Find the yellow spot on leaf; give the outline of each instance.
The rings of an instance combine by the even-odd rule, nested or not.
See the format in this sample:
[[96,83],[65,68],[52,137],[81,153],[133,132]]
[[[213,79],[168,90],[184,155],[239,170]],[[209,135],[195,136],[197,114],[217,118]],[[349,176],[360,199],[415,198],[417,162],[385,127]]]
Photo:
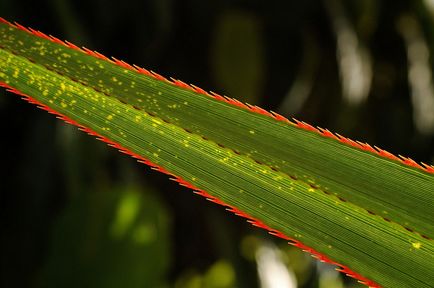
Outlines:
[[163,123],[158,120],[153,118],[152,121],[153,122],[159,125],[160,125]]
[[420,249],[422,245],[420,242],[415,242],[411,244],[413,245],[412,246],[416,249]]

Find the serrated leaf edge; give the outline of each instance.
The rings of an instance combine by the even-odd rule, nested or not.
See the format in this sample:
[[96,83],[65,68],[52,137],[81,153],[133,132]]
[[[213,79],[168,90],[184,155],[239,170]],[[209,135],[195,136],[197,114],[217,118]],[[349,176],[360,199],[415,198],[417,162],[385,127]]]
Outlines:
[[78,128],[80,130],[90,135],[125,154],[129,155],[135,159],[140,163],[148,165],[151,169],[168,175],[170,180],[177,182],[180,185],[191,189],[194,193],[204,197],[209,201],[216,203],[226,208],[226,210],[236,215],[246,219],[246,221],[256,227],[264,229],[271,235],[275,236],[287,241],[291,245],[297,247],[303,251],[308,253],[314,258],[322,262],[325,262],[337,266],[336,270],[350,277],[355,279],[360,283],[373,288],[380,288],[381,286],[373,281],[353,271],[348,267],[332,260],[314,249],[305,245],[298,240],[289,237],[279,231],[268,226],[261,221],[238,209],[211,195],[205,191],[195,186],[191,183],[176,175],[168,171],[162,167],[135,153],[102,135],[84,126],[72,119],[56,111],[26,94],[12,87],[5,83],[0,81],[0,87],[4,87],[8,91],[20,96],[26,101],[49,113],[54,115],[59,119]]
[[97,58],[130,70],[153,78],[187,90],[213,98],[217,100],[246,110],[258,114],[273,118],[275,120],[297,127],[306,131],[313,132],[327,138],[333,139],[348,146],[364,151],[368,152],[380,157],[395,161],[406,166],[414,168],[430,174],[434,174],[434,166],[421,162],[420,164],[408,157],[400,155],[397,156],[387,151],[376,146],[372,147],[370,144],[352,140],[337,133],[330,132],[329,130],[319,127],[315,127],[305,122],[292,118],[292,121],[274,111],[268,111],[260,107],[239,101],[239,100],[225,96],[222,96],[212,91],[208,92],[192,84],[188,84],[180,80],[172,78],[167,78],[153,71],[142,68],[134,64],[131,65],[124,61],[113,57],[109,58],[98,52],[89,49],[85,47],[81,48],[67,41],[63,41],[55,37],[31,28],[27,28],[16,22],[12,23],[0,17],[0,23],[4,23],[10,26],[21,30],[36,36],[78,51]]

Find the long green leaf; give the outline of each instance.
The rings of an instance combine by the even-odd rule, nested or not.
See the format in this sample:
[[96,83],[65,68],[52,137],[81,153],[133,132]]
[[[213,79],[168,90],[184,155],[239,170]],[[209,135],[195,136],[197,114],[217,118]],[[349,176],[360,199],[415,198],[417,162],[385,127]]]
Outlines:
[[319,130],[301,122],[290,122],[281,116],[216,95],[211,95],[198,88],[189,86],[179,81],[169,81],[158,75],[117,60],[110,60],[95,52],[82,50],[74,46],[2,20],[0,24],[0,82],[48,110],[57,114],[126,152],[162,171],[176,176],[178,181],[219,203],[229,205],[234,212],[253,220],[258,225],[325,260],[339,265],[345,271],[368,285],[382,285],[392,287],[430,287],[434,282],[434,246],[432,242],[434,211],[434,167],[417,165],[409,159],[396,157],[385,151],[337,136],[325,130]]

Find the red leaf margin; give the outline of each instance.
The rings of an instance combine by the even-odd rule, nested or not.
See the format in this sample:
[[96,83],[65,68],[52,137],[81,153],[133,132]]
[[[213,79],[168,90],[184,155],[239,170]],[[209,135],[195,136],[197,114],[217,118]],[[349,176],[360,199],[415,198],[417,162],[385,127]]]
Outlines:
[[[141,163],[148,165],[152,169],[168,175],[170,180],[176,181],[180,185],[191,189],[194,193],[204,197],[210,201],[223,206],[229,211],[245,219],[254,226],[267,230],[269,234],[273,235],[285,240],[290,244],[301,249],[320,261],[338,266],[337,270],[357,280],[361,283],[373,288],[382,287],[376,283],[353,271],[348,267],[332,260],[326,256],[307,246],[295,239],[289,237],[279,231],[268,226],[261,221],[211,195],[207,192],[194,186],[194,185],[143,157],[123,147],[117,143],[80,124],[74,120],[56,111],[26,94],[0,81],[0,86],[6,88],[6,90],[21,96],[26,101],[37,106],[67,123],[76,126],[80,130],[92,136],[125,154],[129,155]],[[220,101],[236,106],[249,111],[271,117],[276,120],[296,126],[302,129],[316,132],[326,137],[333,138],[342,142],[339,138],[328,130],[319,130],[308,124],[294,119],[293,123],[285,117],[275,112],[269,112],[259,107],[243,103],[235,99],[220,95],[213,92],[208,92],[196,86],[187,84],[179,80],[171,78],[170,80],[156,73],[134,65],[133,66],[123,61],[113,57],[111,59],[97,52],[91,50],[85,47],[81,48],[67,41],[63,41],[53,36],[48,36],[41,32],[31,28],[27,28],[17,23],[13,24],[0,17],[0,23],[6,23],[12,27],[17,28],[26,32],[64,46],[122,67],[151,77],[157,80],[166,82],[181,88],[190,90],[196,93],[208,96]],[[376,150],[366,143],[372,152]],[[344,143],[348,144],[352,140],[347,139]],[[419,164],[418,168],[422,168]]]
[[[324,137],[333,139],[349,146],[365,151],[369,152],[378,156],[396,161],[407,166],[412,167],[434,175],[434,166],[423,163],[420,164],[409,158],[400,155],[396,156],[387,151],[360,141],[355,141],[325,129],[311,125],[293,118],[292,121],[285,117],[273,111],[270,112],[260,107],[243,103],[238,100],[212,92],[208,92],[194,85],[185,83],[181,81],[172,78],[168,79],[154,72],[140,67],[136,65],[131,65],[123,61],[113,57],[109,58],[96,51],[93,51],[85,47],[81,48],[67,41],[63,41],[53,36],[45,34],[31,28],[27,28],[17,23],[11,23],[0,16],[0,22],[21,30],[36,36],[64,46],[68,48],[72,49],[136,72],[187,90],[210,97],[214,99],[249,111],[255,113],[260,114],[302,129],[316,133]],[[181,185],[193,190],[193,192],[204,197],[208,200],[223,206],[229,211],[244,218],[254,226],[267,230],[269,234],[276,236],[285,240],[291,245],[298,247],[320,261],[338,266],[337,270],[357,280],[361,283],[373,288],[382,287],[376,283],[353,271],[348,267],[332,260],[326,256],[296,240],[285,235],[281,232],[268,226],[261,221],[207,193],[180,177],[175,175],[145,158],[123,147],[117,143],[80,124],[74,120],[54,110],[42,103],[12,87],[5,83],[0,81],[0,86],[6,88],[7,91],[20,95],[25,100],[30,103],[35,105],[69,124],[76,126],[81,130],[103,142],[134,158],[139,162],[148,165],[154,170],[161,172],[170,176],[169,179],[177,182]]]
[[172,78],[168,79],[155,72],[142,68],[136,65],[131,65],[123,61],[113,57],[109,58],[96,51],[93,51],[85,47],[81,48],[67,41],[63,41],[53,36],[45,34],[31,28],[27,28],[17,23],[11,23],[0,16],[0,23],[4,23],[10,26],[55,43],[91,56],[111,63],[130,70],[153,78],[190,91],[210,97],[214,99],[249,111],[255,113],[260,114],[302,129],[316,133],[324,137],[333,139],[351,147],[374,154],[378,156],[398,162],[406,166],[412,167],[421,170],[430,174],[434,174],[434,166],[421,162],[420,164],[410,158],[399,155],[397,156],[376,146],[373,147],[367,143],[356,141],[335,133],[331,132],[327,129],[316,127],[302,121],[292,118],[292,121],[285,117],[273,111],[269,111],[257,106],[248,104],[226,96],[222,96],[214,92],[208,92],[192,84],[188,84],[180,80]]
[[148,165],[151,169],[168,175],[170,180],[177,182],[180,185],[191,189],[194,193],[204,197],[210,201],[225,207],[227,211],[234,213],[236,215],[246,219],[251,225],[267,230],[269,234],[273,235],[287,241],[289,244],[299,248],[308,253],[314,258],[322,262],[325,262],[337,266],[336,270],[343,273],[348,276],[355,279],[360,283],[372,288],[381,288],[381,286],[375,282],[353,271],[347,266],[337,263],[321,253],[297,240],[287,236],[281,232],[270,227],[261,221],[242,211],[235,207],[228,204],[205,191],[195,186],[181,177],[171,173],[162,167],[120,145],[106,137],[101,135],[89,128],[82,125],[76,121],[64,115],[49,107],[28,95],[10,86],[6,83],[0,81],[0,87],[4,87],[8,91],[20,96],[26,101],[49,113],[54,115],[59,119],[69,124],[76,126],[80,130],[92,136],[96,137],[96,139],[104,142],[109,146],[114,148],[125,154],[129,155],[140,163]]

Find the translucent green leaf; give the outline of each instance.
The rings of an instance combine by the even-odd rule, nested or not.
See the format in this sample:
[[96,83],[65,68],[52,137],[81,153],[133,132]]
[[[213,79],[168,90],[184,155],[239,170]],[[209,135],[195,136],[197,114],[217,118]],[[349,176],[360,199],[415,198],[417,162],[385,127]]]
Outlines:
[[161,202],[149,192],[134,186],[125,186],[103,191],[87,190],[80,191],[62,213],[55,225],[51,246],[41,279],[42,287],[163,287],[164,275],[168,265],[169,240],[168,235],[168,215]]
[[178,182],[191,188],[215,202],[229,206],[232,211],[251,220],[255,224],[326,261],[339,265],[345,271],[368,285],[379,285],[391,287],[430,287],[434,281],[434,247],[432,243],[434,211],[434,167],[417,164],[408,159],[396,157],[385,151],[341,137],[300,122],[291,122],[281,116],[216,95],[212,95],[176,80],[170,81],[158,75],[114,59],[110,60],[95,52],[83,50],[36,32],[31,32],[20,26],[16,27],[3,21],[0,25],[0,83],[62,118],[159,170],[175,177]]

